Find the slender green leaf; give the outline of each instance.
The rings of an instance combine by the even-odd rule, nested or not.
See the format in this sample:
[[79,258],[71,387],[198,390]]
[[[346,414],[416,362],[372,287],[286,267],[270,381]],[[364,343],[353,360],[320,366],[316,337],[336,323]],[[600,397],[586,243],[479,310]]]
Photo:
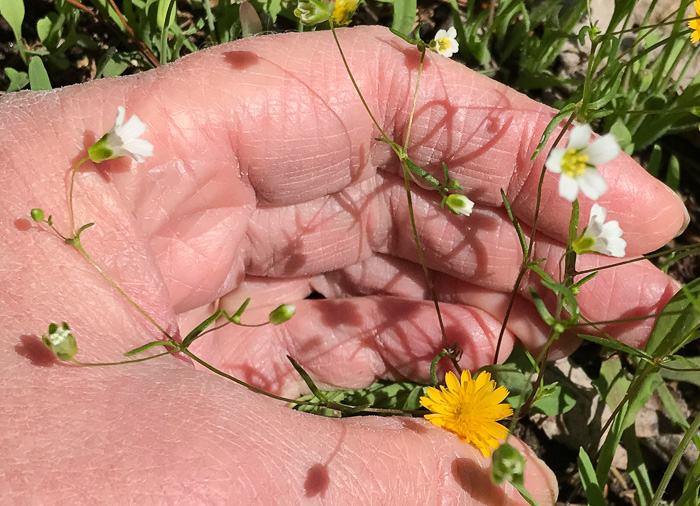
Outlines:
[[530,287],[529,290],[534,303],[537,310],[541,317],[550,327],[555,325],[557,322],[551,314],[547,308],[542,298],[537,293],[534,289]]
[[154,341],[141,346],[124,353],[125,356],[131,356],[136,355],[158,346],[167,346],[171,348],[176,348],[176,346],[173,342],[160,340],[161,341]]
[[647,167],[647,171],[653,176],[657,176],[660,167],[662,155],[662,148],[658,144],[654,144]]
[[[695,309],[693,303],[684,292],[680,291],[674,295],[664,308],[662,315],[658,317],[645,349],[648,354],[655,357],[667,356],[675,352],[700,325],[700,315]],[[692,281],[686,285],[687,293],[696,298],[700,295],[700,278]]]
[[667,186],[674,190],[678,190],[680,185],[680,165],[679,161],[677,157],[673,155],[670,156],[665,182]]
[[291,356],[287,355],[288,360],[290,361],[294,368],[297,372],[302,378],[313,394],[315,396],[322,402],[328,402],[329,400],[327,396],[317,387],[315,383],[306,372],[300,364],[294,360]]
[[634,425],[632,425],[624,431],[622,438],[623,445],[627,452],[628,460],[627,471],[635,485],[639,505],[644,506],[648,505],[652,498],[654,488],[651,482],[636,434]]
[[161,31],[167,32],[169,27],[174,23],[177,14],[176,1],[174,0],[158,0],[157,9],[157,25]]
[[[689,427],[686,418],[683,414],[675,398],[665,383],[662,383],[659,387],[657,391],[667,412],[668,415],[672,422],[685,432]],[[700,450],[700,435],[695,435],[693,438],[693,442],[698,450]]]
[[582,334],[578,334],[578,337],[585,340],[593,342],[607,348],[613,349],[620,352],[625,353],[629,355],[634,356],[646,361],[653,361],[653,357],[652,357],[643,351],[633,347],[628,346],[621,342],[616,340],[608,339],[597,336]]
[[516,230],[519,240],[523,257],[527,256],[528,246],[527,241],[523,231],[517,219],[512,211],[512,209],[505,193],[503,189],[500,189],[502,200],[508,216],[510,220],[513,224]]
[[596,478],[596,474],[590,459],[585,450],[581,447],[579,451],[578,460],[578,464],[579,472],[582,484],[586,493],[587,501],[590,506],[606,506],[606,502],[603,496],[602,489],[603,488]]

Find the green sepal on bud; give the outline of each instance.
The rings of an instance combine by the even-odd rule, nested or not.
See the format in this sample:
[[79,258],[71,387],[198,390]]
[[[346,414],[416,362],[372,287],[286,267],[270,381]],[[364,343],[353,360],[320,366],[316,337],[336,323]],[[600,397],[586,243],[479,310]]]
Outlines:
[[294,15],[299,18],[304,25],[312,26],[326,21],[331,18],[334,7],[334,2],[327,3],[322,0],[301,0],[294,11]]
[[54,323],[49,324],[48,335],[42,335],[42,341],[47,348],[58,358],[63,361],[69,361],[77,354],[78,350],[77,343],[66,322],[62,322],[61,326]]
[[107,133],[94,144],[88,148],[88,155],[91,161],[95,163],[100,163],[109,159],[118,158],[114,153],[114,151],[108,147],[109,137],[110,133]]
[[294,316],[295,312],[295,305],[287,304],[283,304],[278,307],[269,314],[269,322],[274,325],[279,325],[289,320]]
[[465,195],[453,193],[449,195],[444,199],[444,203],[447,207],[453,214],[469,216],[471,214],[474,207],[474,203],[467,197]]
[[32,218],[35,222],[40,223],[44,221],[45,216],[43,210],[39,208],[33,208],[30,213]]
[[585,235],[586,231],[585,228],[583,232],[579,237],[572,241],[572,248],[575,253],[580,255],[585,253],[594,252],[593,247],[595,246],[596,242],[594,238]]
[[521,486],[524,482],[525,460],[523,456],[512,445],[505,443],[494,451],[492,459],[492,468],[491,470],[493,482],[497,485],[501,484],[505,481]]

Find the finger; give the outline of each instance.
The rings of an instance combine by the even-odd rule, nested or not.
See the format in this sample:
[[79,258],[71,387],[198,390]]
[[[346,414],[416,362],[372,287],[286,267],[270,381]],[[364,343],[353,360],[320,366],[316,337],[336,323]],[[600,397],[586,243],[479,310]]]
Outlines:
[[[291,356],[321,385],[336,388],[363,388],[379,379],[430,381],[430,364],[434,357],[446,346],[433,305],[428,302],[388,297],[362,297],[336,300],[304,300],[296,302],[296,316],[284,325],[258,328],[241,328],[229,325],[195,342],[192,349],[209,363],[264,390],[293,397],[309,392],[306,386],[287,358]],[[450,344],[456,344],[465,352],[460,361],[461,367],[473,370],[492,362],[501,323],[480,309],[450,304],[441,304],[443,322]],[[266,321],[270,308],[246,311],[244,322],[255,324]],[[514,336],[507,330],[503,342],[503,359],[507,357],[513,345]],[[441,374],[450,367],[445,359],[440,365]]]
[[[75,155],[113,124],[115,107],[126,103],[149,127],[147,138],[155,144],[155,157],[132,171],[125,160],[105,162],[102,174],[110,178],[109,186],[92,171],[81,176],[76,193],[81,224],[95,217],[80,206],[90,202],[82,181],[89,185],[96,201],[107,188],[117,188],[124,206],[136,216],[147,237],[153,237],[153,247],[178,311],[198,306],[230,290],[243,276],[235,252],[255,203],[277,205],[314,199],[340,190],[357,181],[371,177],[377,167],[390,165],[385,147],[372,140],[377,134],[349,81],[345,79],[342,64],[327,33],[258,38],[196,54],[172,66],[131,79],[105,81],[52,93],[52,102],[7,98],[2,130],[11,132],[10,146],[26,131],[11,128],[20,121],[28,131],[53,130],[34,155],[43,161],[40,165],[11,153],[7,162],[33,181],[59,180],[71,166]],[[410,150],[417,162],[432,168],[446,160],[479,203],[499,205],[499,188],[505,188],[519,214],[528,220],[534,205],[539,163],[529,163],[529,155],[552,111],[458,65],[429,54],[412,139],[422,147]],[[397,102],[411,97],[417,52],[382,29],[341,30],[341,38],[369,103],[392,135],[400,139],[408,122],[405,108],[395,108]],[[683,211],[672,195],[623,156],[602,169],[612,188],[603,202],[625,230],[630,252],[655,248],[665,242],[683,223]],[[568,204],[553,194],[554,181],[545,184],[541,230],[562,240],[566,227]],[[212,282],[205,291],[198,286],[204,270]],[[41,117],[51,117],[56,128],[46,124]],[[62,202],[57,194],[52,202],[58,209]],[[45,115],[32,113],[41,107]]]

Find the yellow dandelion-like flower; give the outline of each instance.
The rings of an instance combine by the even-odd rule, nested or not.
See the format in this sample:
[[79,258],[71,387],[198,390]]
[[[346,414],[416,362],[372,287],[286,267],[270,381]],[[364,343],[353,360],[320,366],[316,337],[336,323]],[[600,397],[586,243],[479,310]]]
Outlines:
[[352,16],[359,5],[359,0],[336,0],[333,10],[331,15],[338,26],[341,26],[349,24]]
[[694,0],[693,4],[695,12],[695,19],[689,19],[688,24],[689,28],[693,30],[690,35],[692,43],[697,43],[700,39],[700,19],[697,18],[700,16],[700,0]]
[[512,415],[513,411],[510,405],[502,402],[510,392],[503,386],[497,387],[489,372],[481,372],[474,381],[469,371],[463,370],[460,382],[454,373],[448,372],[445,377],[446,389],[443,385],[438,389],[431,387],[427,390],[428,397],[421,397],[420,403],[432,412],[424,417],[433,424],[454,433],[463,441],[474,445],[485,457],[489,457],[494,449],[499,447],[508,434],[508,429],[496,421]]

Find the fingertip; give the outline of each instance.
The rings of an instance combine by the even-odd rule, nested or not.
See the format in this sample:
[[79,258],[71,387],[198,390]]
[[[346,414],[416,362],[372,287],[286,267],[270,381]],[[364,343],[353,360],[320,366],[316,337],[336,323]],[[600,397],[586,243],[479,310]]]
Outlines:
[[[623,231],[623,237],[627,242],[626,256],[634,256],[650,252],[663,246],[684,229],[689,218],[683,202],[672,189],[648,173],[632,158],[622,152],[614,161],[599,168],[608,183],[609,191],[598,200],[599,204],[608,210],[608,220],[617,220]],[[581,214],[587,217],[592,203],[586,201],[581,204]]]

